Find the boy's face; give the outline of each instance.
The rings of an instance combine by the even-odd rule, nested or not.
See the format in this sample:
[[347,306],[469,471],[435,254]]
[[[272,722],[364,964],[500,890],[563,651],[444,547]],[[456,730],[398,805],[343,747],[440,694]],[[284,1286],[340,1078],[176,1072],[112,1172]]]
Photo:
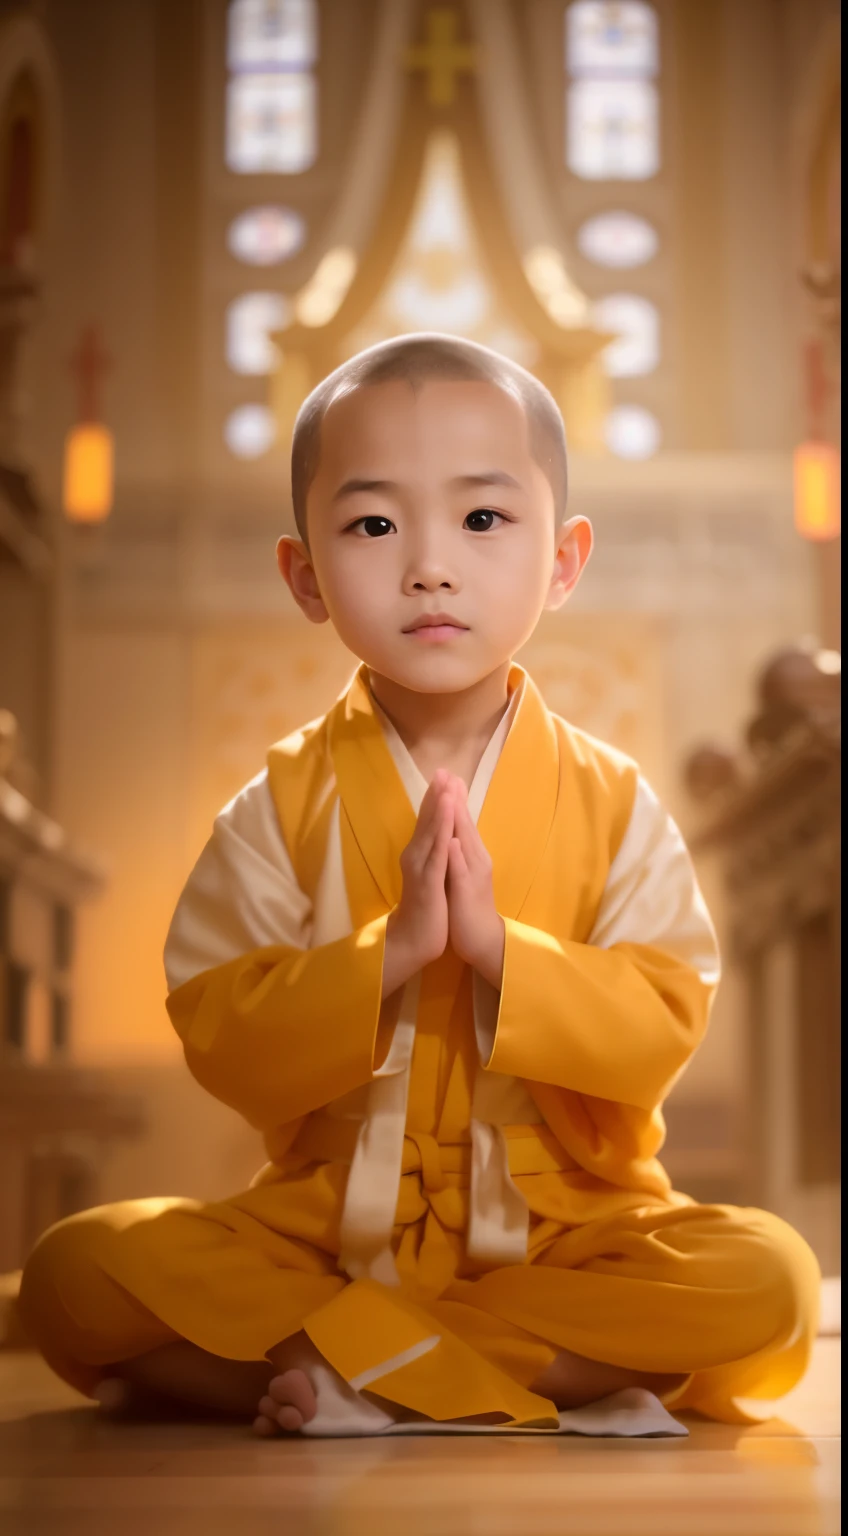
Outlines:
[[531,634],[543,608],[563,601],[588,556],[592,536],[584,519],[556,530],[552,488],[531,453],[527,420],[518,401],[489,383],[429,381],[416,392],[403,381],[359,388],[330,406],[322,424],[320,466],[308,494],[309,553],[297,541],[281,540],[280,567],[302,609],[317,623],[329,617],[344,643],[374,671],[415,692],[438,693],[466,690],[509,660]]

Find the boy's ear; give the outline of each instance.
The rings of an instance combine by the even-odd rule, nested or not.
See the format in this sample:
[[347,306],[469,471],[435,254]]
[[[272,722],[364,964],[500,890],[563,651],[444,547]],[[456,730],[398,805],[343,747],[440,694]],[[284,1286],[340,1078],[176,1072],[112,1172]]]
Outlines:
[[288,535],[282,535],[278,541],[276,548],[278,568],[300,609],[312,623],[324,623],[330,618],[322,599],[313,565],[306,545],[300,540]]
[[557,609],[564,603],[576,585],[592,551],[593,543],[593,530],[587,518],[579,516],[568,520],[560,530],[554,564],[554,569],[545,605],[546,609]]

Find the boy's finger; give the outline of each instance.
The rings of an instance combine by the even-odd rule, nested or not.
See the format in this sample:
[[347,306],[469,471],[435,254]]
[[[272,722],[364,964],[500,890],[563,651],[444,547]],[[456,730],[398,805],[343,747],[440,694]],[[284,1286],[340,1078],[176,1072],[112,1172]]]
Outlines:
[[454,831],[455,813],[455,808],[452,798],[448,792],[443,791],[438,804],[438,818],[435,823],[435,839],[437,843],[442,844],[446,847]]
[[433,775],[422,799],[421,808],[422,812],[426,804],[430,808],[436,802],[447,786],[449,776],[445,770],[439,769]]
[[464,779],[458,775],[450,775],[451,787],[454,793],[458,803],[467,803],[468,788]]
[[455,822],[456,834],[459,837],[466,863],[475,869],[484,870],[491,868],[488,852],[476,824],[473,820],[466,804],[456,808]]
[[459,837],[452,836],[448,845],[448,863],[450,875],[455,878],[461,878],[468,873],[468,865]]
[[450,776],[446,770],[439,769],[434,774],[423,796],[419,812],[419,818],[424,815],[431,816],[440,796],[449,788]]
[[423,871],[431,857],[438,838],[448,836],[453,827],[454,809],[449,796],[443,790],[440,796],[435,797],[426,819],[422,820],[417,827],[409,846],[413,851],[413,856],[417,867]]
[[460,799],[455,802],[455,829],[466,856],[472,851],[479,836],[475,825],[473,821],[465,799]]
[[446,868],[448,846],[454,832],[454,809],[449,796],[443,795],[439,805],[441,816],[434,824],[432,845],[425,861],[427,871],[433,873],[437,871],[443,874]]
[[423,839],[429,843],[435,824],[440,793],[442,793],[438,785],[431,784],[425,792],[420,806],[412,841]]

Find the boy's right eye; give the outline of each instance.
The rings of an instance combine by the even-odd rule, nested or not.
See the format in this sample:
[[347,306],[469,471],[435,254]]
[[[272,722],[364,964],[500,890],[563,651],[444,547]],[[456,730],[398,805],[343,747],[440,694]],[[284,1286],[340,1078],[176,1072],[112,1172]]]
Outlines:
[[380,516],[370,516],[361,519],[351,525],[350,531],[360,532],[371,538],[378,538],[394,531],[394,524],[389,520]]

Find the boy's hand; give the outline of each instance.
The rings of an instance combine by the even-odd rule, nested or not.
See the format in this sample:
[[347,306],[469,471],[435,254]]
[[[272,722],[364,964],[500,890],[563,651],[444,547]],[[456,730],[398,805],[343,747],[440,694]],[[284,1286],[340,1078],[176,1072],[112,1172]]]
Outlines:
[[383,997],[387,996],[445,951],[449,931],[446,886],[448,847],[454,828],[454,795],[450,786],[451,776],[442,769],[435,774],[424,796],[413,836],[400,857],[403,884],[401,900],[388,919],[383,975]]
[[495,906],[492,882],[492,862],[468,810],[466,787],[462,780],[452,776],[450,783],[454,804],[454,832],[448,847],[448,904],[450,941],[455,952],[496,988],[500,990],[504,958],[505,925]]

